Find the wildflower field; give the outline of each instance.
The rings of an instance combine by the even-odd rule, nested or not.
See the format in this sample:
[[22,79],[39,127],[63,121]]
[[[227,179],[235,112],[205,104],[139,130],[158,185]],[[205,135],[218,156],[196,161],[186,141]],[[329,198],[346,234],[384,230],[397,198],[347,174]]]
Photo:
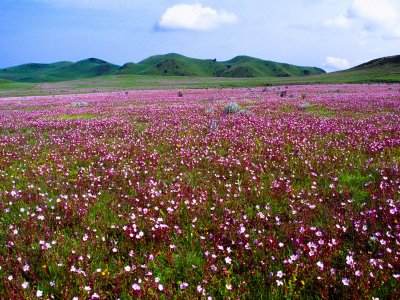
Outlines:
[[121,93],[5,98],[0,98],[0,299],[128,299],[138,297],[146,299],[263,299],[301,298],[320,299],[400,299],[400,85],[309,85],[243,89],[221,89],[132,91]]

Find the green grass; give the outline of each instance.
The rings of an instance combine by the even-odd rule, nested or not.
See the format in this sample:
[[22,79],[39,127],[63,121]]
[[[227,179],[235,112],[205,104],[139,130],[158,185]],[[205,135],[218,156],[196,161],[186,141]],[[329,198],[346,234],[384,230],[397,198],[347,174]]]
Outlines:
[[335,112],[324,107],[318,106],[311,106],[305,110],[306,112],[312,115],[328,118],[331,118],[336,116]]
[[356,203],[359,207],[363,203],[367,203],[371,201],[371,196],[368,190],[365,186],[366,183],[369,182],[370,178],[361,174],[357,173],[342,173],[339,178],[339,183],[343,188],[344,190],[349,192],[352,198]]
[[92,119],[97,117],[97,115],[91,114],[79,114],[77,115],[64,115],[60,116],[60,119],[65,120],[69,120],[86,119]]
[[14,91],[17,93],[21,91],[34,90],[36,86],[36,84],[28,83],[24,83],[6,80],[0,79],[0,97],[2,93],[2,92],[7,93],[11,93]]

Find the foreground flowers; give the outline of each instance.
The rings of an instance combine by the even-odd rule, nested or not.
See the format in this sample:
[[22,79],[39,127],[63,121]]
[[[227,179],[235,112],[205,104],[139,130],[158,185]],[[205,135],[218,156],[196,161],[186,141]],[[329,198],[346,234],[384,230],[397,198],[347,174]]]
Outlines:
[[[131,91],[127,94],[102,94],[0,99],[0,238],[4,246],[0,248],[0,295],[5,298],[121,298],[125,297],[162,298],[232,297],[296,298],[308,296],[346,298],[399,298],[400,242],[399,208],[400,204],[400,110],[399,85],[341,86],[288,86],[288,97],[279,97],[279,91],[287,87],[259,89],[189,90],[178,98],[176,91]],[[237,102],[242,113],[223,114],[225,104]],[[70,104],[77,101],[88,102],[87,106],[77,107]]]

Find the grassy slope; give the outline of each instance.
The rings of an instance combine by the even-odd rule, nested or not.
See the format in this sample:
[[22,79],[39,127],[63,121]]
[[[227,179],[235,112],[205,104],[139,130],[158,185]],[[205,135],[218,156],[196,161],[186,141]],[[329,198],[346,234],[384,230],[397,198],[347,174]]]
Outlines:
[[91,58],[74,63],[70,62],[60,62],[49,64],[27,64],[19,66],[3,69],[0,70],[0,78],[16,81],[25,82],[50,82],[71,80],[83,78],[87,78],[111,74],[115,72],[120,67],[101,60]]
[[132,63],[126,64],[115,74],[122,75],[151,75],[196,76],[211,77],[215,76],[222,77],[267,77],[271,76],[284,77],[298,76],[323,73],[324,70],[310,67],[301,67],[285,64],[268,61],[246,56],[239,56],[224,62],[218,62],[212,59],[195,59],[172,53],[171,54],[152,56],[136,64]]
[[384,57],[372,60],[368,62],[357,66],[350,69],[348,70],[362,70],[376,68],[381,69],[387,71],[395,71],[399,72],[400,66],[400,55],[395,55],[397,56],[392,56]]
[[157,75],[180,76],[213,76],[214,73],[224,68],[218,63],[212,60],[205,60],[189,58],[172,52],[171,54],[152,56],[136,64],[132,64],[116,72],[116,74],[137,75]]
[[138,63],[128,63],[121,67],[106,62],[98,59],[92,58],[80,61],[75,63],[69,62],[61,62],[49,64],[27,64],[4,69],[0,69],[0,79],[4,79],[22,82],[57,82],[96,77],[113,74],[118,75],[186,76],[209,77],[233,77],[237,78],[258,77],[288,77],[318,74],[325,72],[322,69],[296,66],[268,61],[246,56],[239,56],[225,62],[218,62],[214,59],[196,59],[183,56],[172,52],[171,54],[152,56]]
[[316,68],[312,67],[306,67],[296,66],[288,64],[279,63],[271,61],[266,61],[251,57],[245,56],[238,56],[228,61],[222,63],[231,67],[220,75],[222,76],[235,77],[239,74],[243,76],[240,77],[288,77],[309,75],[316,74],[320,74],[326,72],[321,69]]
[[111,64],[101,60],[91,58],[89,59],[83,60],[56,70],[56,71],[50,73],[49,75],[56,81],[71,80],[83,78],[88,78],[100,76],[107,75],[111,74],[118,70],[119,66]]
[[56,62],[58,63],[47,64],[43,64],[33,63],[2,69],[0,69],[0,78],[16,81],[29,81],[37,78],[38,79],[46,78],[47,74],[57,69],[73,64],[72,62]]

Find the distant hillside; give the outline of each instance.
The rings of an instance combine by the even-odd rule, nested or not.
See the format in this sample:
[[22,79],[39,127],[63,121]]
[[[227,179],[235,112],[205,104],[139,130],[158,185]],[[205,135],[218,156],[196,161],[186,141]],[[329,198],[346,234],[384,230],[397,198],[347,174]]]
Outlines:
[[40,64],[32,63],[4,69],[0,69],[0,78],[14,81],[25,82],[53,82],[95,77],[99,76],[113,74],[120,67],[95,58],[89,58],[75,63],[69,62],[60,62],[49,64]]
[[152,56],[144,60],[137,63],[126,63],[121,67],[96,58],[89,58],[75,63],[66,61],[49,64],[39,64],[31,63],[4,69],[0,69],[0,79],[22,82],[54,82],[89,78],[106,75],[147,75],[180,76],[223,77],[241,78],[262,77],[290,77],[323,74],[325,71],[321,69],[313,67],[303,67],[263,60],[246,56],[238,56],[230,60],[224,62],[220,62],[215,59],[196,59],[173,53],[169,54]]
[[322,74],[326,72],[320,68],[312,67],[306,67],[298,66],[270,61],[267,61],[247,56],[238,56],[226,62],[221,62],[228,68],[219,76],[230,77],[290,77]]
[[171,53],[171,54],[152,56],[136,64],[130,63],[124,65],[121,69],[116,72],[116,74],[135,75],[155,75],[178,76],[200,76],[211,77],[216,75],[214,74],[224,68],[214,60],[205,60],[189,58],[179,54]]
[[335,82],[346,82],[350,83],[355,82],[359,83],[384,82],[400,82],[400,55],[378,58],[346,70],[330,73],[325,75],[326,81],[331,80]]
[[376,59],[370,61],[357,66],[350,69],[347,71],[356,70],[377,69],[379,69],[396,70],[400,72],[400,55],[395,55],[397,56],[392,56],[384,57]]
[[230,60],[223,62],[219,62],[214,59],[195,59],[172,53],[171,54],[152,56],[138,63],[129,63],[120,68],[116,73],[122,75],[158,75],[181,76],[194,76],[217,77],[287,77],[313,75],[325,73],[322,69],[311,67],[303,67],[263,60],[247,56],[238,56]]

